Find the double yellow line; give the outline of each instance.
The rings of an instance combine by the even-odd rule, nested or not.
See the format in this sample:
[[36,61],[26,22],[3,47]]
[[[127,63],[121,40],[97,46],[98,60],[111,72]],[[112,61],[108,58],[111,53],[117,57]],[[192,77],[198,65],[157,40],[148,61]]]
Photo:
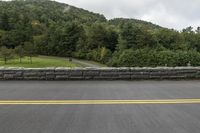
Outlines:
[[158,104],[200,104],[200,99],[162,99],[158,100],[0,100],[0,105],[107,105],[114,104],[112,105],[123,104]]

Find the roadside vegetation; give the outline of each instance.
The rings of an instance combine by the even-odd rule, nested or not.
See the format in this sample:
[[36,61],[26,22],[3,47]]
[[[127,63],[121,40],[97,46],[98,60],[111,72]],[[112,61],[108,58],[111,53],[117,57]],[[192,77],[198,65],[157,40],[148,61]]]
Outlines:
[[94,13],[68,5],[53,1],[43,0],[26,0],[24,1],[16,0],[14,1],[0,1],[0,44],[2,61],[3,59],[6,65],[15,55],[10,54],[14,50],[20,60],[28,57],[31,65],[33,55],[40,55],[66,57],[71,57],[80,59],[96,61],[111,66],[128,66],[132,67],[139,66],[186,66],[189,64],[193,66],[200,66],[200,26],[196,30],[189,26],[181,31],[177,31],[173,29],[167,29],[151,23],[134,19],[127,19],[119,18],[108,20],[102,15]]

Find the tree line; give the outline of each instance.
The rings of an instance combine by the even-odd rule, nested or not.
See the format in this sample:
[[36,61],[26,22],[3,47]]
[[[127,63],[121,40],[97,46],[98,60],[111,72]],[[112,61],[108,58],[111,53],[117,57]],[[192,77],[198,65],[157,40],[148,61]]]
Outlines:
[[0,56],[6,65],[9,62],[7,61],[17,58],[19,58],[19,63],[22,63],[22,60],[25,56],[30,58],[29,59],[29,60],[32,65],[33,62],[32,57],[36,55],[35,50],[33,44],[29,43],[24,44],[23,46],[21,45],[18,46],[13,49],[14,48],[8,48],[5,46],[1,46],[0,52]]
[[112,66],[168,66],[185,66],[189,63],[194,66],[200,66],[200,27],[193,29],[192,27],[188,27],[180,31],[164,28],[145,21],[130,19],[121,19],[106,20],[103,15],[97,14],[81,9],[68,5],[46,0],[28,0],[24,1],[18,0],[16,1],[6,2],[0,1],[0,47],[2,52],[9,51],[18,51],[17,54],[21,59],[21,51],[25,51],[31,55],[36,54],[56,56],[67,57],[72,57],[97,61]]

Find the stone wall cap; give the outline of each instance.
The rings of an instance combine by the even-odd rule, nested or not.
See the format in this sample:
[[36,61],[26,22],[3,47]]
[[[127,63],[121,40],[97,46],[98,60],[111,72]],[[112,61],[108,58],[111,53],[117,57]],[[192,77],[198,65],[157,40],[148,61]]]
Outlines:
[[125,69],[134,70],[156,70],[163,69],[163,70],[167,69],[171,70],[169,69],[178,69],[176,70],[183,69],[189,69],[200,70],[200,67],[54,67],[38,68],[32,68],[16,67],[0,67],[0,70],[127,70]]
[[22,67],[0,67],[0,70],[24,70],[24,68]]

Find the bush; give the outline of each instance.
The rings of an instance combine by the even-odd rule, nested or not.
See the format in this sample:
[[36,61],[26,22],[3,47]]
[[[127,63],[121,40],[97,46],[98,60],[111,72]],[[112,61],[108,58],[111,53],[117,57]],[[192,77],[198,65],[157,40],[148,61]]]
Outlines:
[[200,53],[196,51],[190,51],[186,54],[188,54],[189,62],[190,62],[192,66],[200,66]]
[[110,59],[112,56],[112,54],[110,50],[104,47],[100,48],[94,49],[90,51],[86,54],[86,59],[91,60],[97,61],[103,63],[107,63]]
[[176,66],[177,62],[176,59],[177,61],[176,57],[177,58],[176,54],[172,51],[166,50],[168,51],[164,51],[156,52],[155,57],[155,59],[158,61],[154,64],[157,66]]
[[[200,66],[200,53],[197,53],[199,52],[193,50],[187,51],[172,51],[168,50],[162,51],[158,51],[150,49],[136,49],[138,50],[130,49],[120,52],[120,54],[115,53],[110,63],[108,63],[112,66],[132,67],[147,67],[166,66],[172,67],[179,66],[187,66],[189,62],[192,66]],[[115,55],[119,55],[117,56],[115,58]]]
[[74,52],[73,55],[73,57],[81,59],[86,59],[87,55],[87,53],[80,51],[76,52]]
[[100,62],[105,63],[106,63],[110,60],[112,53],[110,50],[104,47],[102,49],[101,47],[100,54]]
[[120,61],[116,61],[119,63],[118,66],[134,67],[138,67],[141,66],[139,67],[145,66],[149,64],[149,58],[147,52],[146,54],[146,50],[137,49],[139,50],[127,49],[129,50],[124,50],[121,55],[120,55],[118,60]]

